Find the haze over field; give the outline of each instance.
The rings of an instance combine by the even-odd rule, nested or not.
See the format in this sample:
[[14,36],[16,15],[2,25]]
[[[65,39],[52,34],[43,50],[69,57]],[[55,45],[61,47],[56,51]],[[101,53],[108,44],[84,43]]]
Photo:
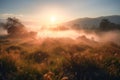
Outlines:
[[0,0],[0,80],[120,80],[120,8],[119,3],[120,5],[120,0]]

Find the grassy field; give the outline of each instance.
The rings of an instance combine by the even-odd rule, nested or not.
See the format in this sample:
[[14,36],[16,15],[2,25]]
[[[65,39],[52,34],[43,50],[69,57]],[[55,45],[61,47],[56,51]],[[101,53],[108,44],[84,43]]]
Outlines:
[[50,38],[35,40],[37,39],[15,39],[1,38],[0,41],[0,80],[120,80],[120,46],[114,43],[110,42],[105,42],[107,43],[101,42],[96,42],[92,40],[90,40],[86,38],[82,38],[74,40],[69,38]]

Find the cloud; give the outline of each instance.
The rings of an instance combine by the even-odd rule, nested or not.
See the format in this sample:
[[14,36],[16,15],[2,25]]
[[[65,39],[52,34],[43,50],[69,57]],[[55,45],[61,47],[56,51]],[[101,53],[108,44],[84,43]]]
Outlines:
[[4,18],[13,17],[21,18],[25,17],[21,14],[17,14],[7,13],[2,13],[4,14],[0,14],[0,18],[6,19]]

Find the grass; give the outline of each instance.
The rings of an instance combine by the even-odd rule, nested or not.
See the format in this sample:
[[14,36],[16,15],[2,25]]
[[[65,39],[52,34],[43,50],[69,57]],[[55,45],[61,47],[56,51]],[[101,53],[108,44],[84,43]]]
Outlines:
[[[62,80],[66,79],[71,80],[119,80],[120,78],[120,46],[116,44],[112,43],[101,43],[93,42],[88,44],[81,42],[83,41],[75,40],[71,40],[69,43],[69,39],[49,39],[44,40],[42,43],[38,44],[31,44],[34,43],[33,41],[29,42],[25,42],[14,40],[17,42],[14,42],[8,39],[9,40],[5,39],[3,40],[0,40],[0,47],[0,80]],[[3,41],[5,42],[1,43]],[[70,42],[73,41],[75,42]]]

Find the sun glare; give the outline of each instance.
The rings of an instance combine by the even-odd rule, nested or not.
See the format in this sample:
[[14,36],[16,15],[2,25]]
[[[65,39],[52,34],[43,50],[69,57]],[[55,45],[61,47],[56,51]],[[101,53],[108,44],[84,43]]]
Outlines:
[[56,16],[51,16],[50,20],[52,24],[56,24],[57,19]]

